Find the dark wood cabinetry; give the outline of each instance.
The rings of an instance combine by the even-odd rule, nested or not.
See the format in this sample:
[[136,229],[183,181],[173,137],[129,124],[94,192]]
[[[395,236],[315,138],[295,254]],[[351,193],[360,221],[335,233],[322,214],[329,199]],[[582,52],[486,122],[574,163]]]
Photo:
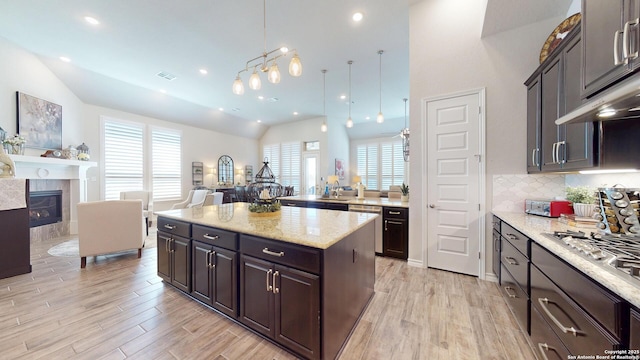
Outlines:
[[541,134],[541,75],[537,73],[526,82],[527,90],[527,173],[533,173],[541,171]]
[[503,295],[509,304],[513,312],[521,327],[525,332],[529,333],[530,304],[529,289],[529,269],[530,239],[514,228],[505,222],[500,222],[500,253],[498,254],[500,270],[500,283]]
[[640,13],[640,0],[582,0],[582,36],[584,40],[583,53],[582,87],[581,92],[584,98],[589,97],[606,88],[618,80],[632,73],[639,64],[637,52],[639,48],[640,35],[637,20]]
[[[0,279],[31,272],[30,255],[30,238],[29,215],[28,207],[23,207],[25,208],[0,211],[0,227],[2,230],[2,236],[0,236],[0,272]],[[25,187],[24,192],[25,200],[28,204],[29,183],[25,180]],[[9,182],[15,180],[5,180]]]
[[240,292],[240,320],[247,326],[310,359],[320,359],[320,283],[319,276],[280,265],[264,260],[242,255],[241,259]]
[[314,202],[307,202],[306,205],[309,208],[325,209],[330,210],[348,211],[348,204],[344,203],[325,202],[321,201],[316,201]]
[[170,220],[163,218],[158,218],[157,248],[158,260],[158,275],[165,281],[173,285],[184,292],[190,292],[191,278],[191,239],[189,238],[191,233],[191,225],[184,222]]
[[196,298],[213,307],[231,317],[237,318],[237,298],[238,294],[237,283],[237,252],[228,250],[195,240],[192,241],[192,289],[191,294]]
[[631,308],[630,313],[630,330],[629,334],[630,336],[629,349],[640,349],[640,311],[636,308]]
[[408,231],[409,227],[408,222],[408,210],[404,208],[384,207],[383,212],[383,220],[384,224],[383,235],[383,255],[386,256],[398,258],[406,260],[408,257]]

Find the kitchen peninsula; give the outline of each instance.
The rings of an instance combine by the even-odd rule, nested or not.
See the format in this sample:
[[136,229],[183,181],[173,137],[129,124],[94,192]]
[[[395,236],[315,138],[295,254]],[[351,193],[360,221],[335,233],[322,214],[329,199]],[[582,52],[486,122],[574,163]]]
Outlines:
[[299,356],[310,359],[333,359],[338,355],[373,294],[375,278],[374,257],[374,214],[347,212],[283,206],[279,213],[271,217],[257,216],[248,212],[248,203],[232,203],[198,208],[158,211],[158,275],[168,284]]

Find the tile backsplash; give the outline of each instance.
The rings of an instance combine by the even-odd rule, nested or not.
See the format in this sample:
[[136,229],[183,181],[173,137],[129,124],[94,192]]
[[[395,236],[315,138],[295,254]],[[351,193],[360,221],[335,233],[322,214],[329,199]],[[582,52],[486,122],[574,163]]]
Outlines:
[[530,175],[525,174],[505,175],[493,175],[493,190],[492,207],[493,211],[524,212],[524,199],[547,199],[562,198],[566,195],[565,188],[565,175],[550,174]]

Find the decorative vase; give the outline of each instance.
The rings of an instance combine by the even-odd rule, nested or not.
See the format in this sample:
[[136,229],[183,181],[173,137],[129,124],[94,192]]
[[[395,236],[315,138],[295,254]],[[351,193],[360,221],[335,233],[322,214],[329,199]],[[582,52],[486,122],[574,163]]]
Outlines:
[[583,217],[592,217],[594,211],[597,205],[593,204],[577,203],[573,203],[573,207],[574,213],[576,216]]
[[401,195],[401,202],[408,202],[409,200],[409,195]]
[[20,155],[24,155],[24,152],[25,148],[24,144],[14,144],[16,145],[9,144],[5,144],[5,151],[7,154]]

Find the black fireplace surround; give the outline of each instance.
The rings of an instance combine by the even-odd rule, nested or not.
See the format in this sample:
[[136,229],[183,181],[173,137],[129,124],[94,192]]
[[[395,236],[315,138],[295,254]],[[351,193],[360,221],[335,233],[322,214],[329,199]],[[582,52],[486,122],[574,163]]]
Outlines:
[[62,221],[62,190],[52,190],[48,191],[31,191],[29,194],[29,223],[30,227],[36,227],[49,224],[57,223]]

